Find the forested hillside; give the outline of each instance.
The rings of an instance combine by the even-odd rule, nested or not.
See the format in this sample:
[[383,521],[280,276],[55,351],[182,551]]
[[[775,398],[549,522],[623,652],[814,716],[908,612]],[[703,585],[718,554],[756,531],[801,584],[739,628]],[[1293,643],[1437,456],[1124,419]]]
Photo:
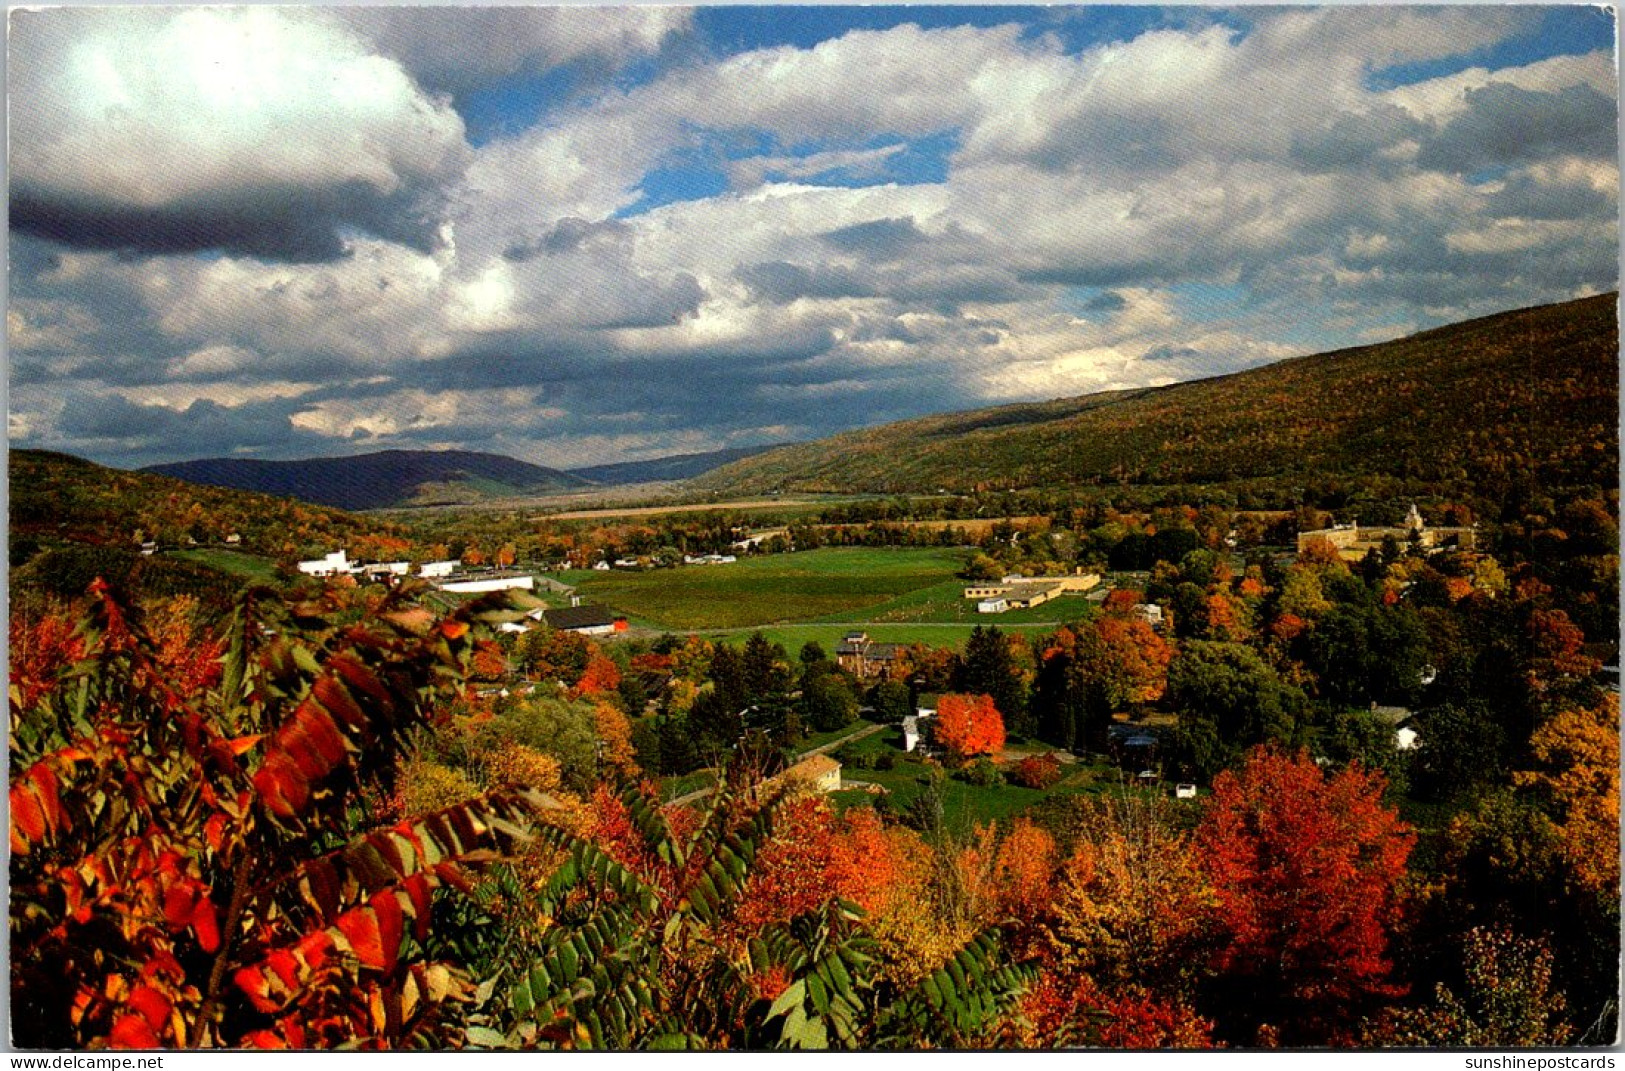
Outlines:
[[1617,294],[1505,313],[1382,344],[1299,358],[1234,375],[1168,386],[923,418],[786,447],[715,470],[695,482],[731,494],[774,489],[893,492],[1107,484],[1157,485],[1272,480],[1284,486],[1329,477],[1389,477],[1433,484],[1443,494],[1471,491],[1493,499],[1530,487],[1614,484],[1617,467]]
[[288,496],[341,509],[358,510],[411,506],[470,503],[495,498],[546,493],[586,486],[586,479],[500,455],[463,451],[420,451],[390,450],[353,456],[282,461],[220,458],[154,466],[146,470],[203,484]]

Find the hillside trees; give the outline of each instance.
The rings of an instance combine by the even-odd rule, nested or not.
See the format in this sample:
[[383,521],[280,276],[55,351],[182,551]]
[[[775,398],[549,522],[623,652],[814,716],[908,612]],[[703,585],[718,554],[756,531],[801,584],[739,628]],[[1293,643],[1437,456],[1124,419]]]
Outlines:
[[1397,992],[1390,979],[1389,940],[1398,918],[1398,884],[1415,837],[1395,812],[1382,805],[1382,777],[1352,767],[1327,779],[1308,756],[1267,747],[1252,751],[1239,770],[1220,774],[1197,835],[1217,903],[1221,940],[1216,961],[1223,981],[1209,1000],[1235,1042],[1248,1043],[1273,1036],[1286,1043],[1345,1038],[1362,1011]]

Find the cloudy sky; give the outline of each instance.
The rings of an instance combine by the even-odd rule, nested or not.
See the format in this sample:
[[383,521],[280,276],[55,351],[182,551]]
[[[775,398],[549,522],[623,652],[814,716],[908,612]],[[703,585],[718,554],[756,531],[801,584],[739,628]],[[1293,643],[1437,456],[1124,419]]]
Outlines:
[[400,447],[482,449],[561,467],[805,438],[916,414],[1195,378],[1488,313],[1617,288],[1619,183],[1612,17],[1592,7],[1237,8],[1061,7],[459,9],[64,8],[10,16],[10,440],[128,466],[206,456],[301,457]]

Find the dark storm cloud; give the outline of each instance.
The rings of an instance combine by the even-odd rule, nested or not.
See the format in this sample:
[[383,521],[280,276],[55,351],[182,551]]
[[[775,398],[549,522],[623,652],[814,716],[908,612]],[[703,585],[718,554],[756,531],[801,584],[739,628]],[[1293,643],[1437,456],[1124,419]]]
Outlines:
[[877,260],[896,260],[909,254],[930,240],[917,226],[913,217],[874,220],[837,229],[821,235],[823,240],[840,251]]
[[873,297],[877,292],[871,283],[861,280],[857,271],[840,265],[816,265],[811,267],[780,261],[740,266],[734,275],[748,286],[757,300],[783,305],[804,298],[837,299],[851,297]]
[[187,254],[216,250],[284,262],[319,262],[336,260],[347,254],[346,232],[358,230],[426,252],[436,245],[438,199],[426,190],[382,196],[368,184],[356,182],[327,189],[281,186],[221,191],[152,208],[92,198],[24,183],[13,189],[10,220],[13,230],[73,247],[153,254]]
[[1341,113],[1324,126],[1293,135],[1290,153],[1293,160],[1309,172],[1333,172],[1374,168],[1396,169],[1399,165],[1395,162],[1385,163],[1381,152],[1407,139],[1421,136],[1427,128],[1408,112],[1394,105],[1380,104],[1363,113]]
[[1588,85],[1574,85],[1552,92],[1535,92],[1504,83],[1493,83],[1466,92],[1467,110],[1447,123],[1438,135],[1423,145],[1417,160],[1421,167],[1466,175],[1486,168],[1530,162],[1565,153],[1612,158],[1617,155],[1617,102]]
[[137,404],[118,394],[96,395],[77,393],[66,397],[57,430],[70,443],[96,444],[104,451],[110,446],[132,457],[153,455],[172,456],[179,451],[194,456],[218,455],[235,449],[274,452],[300,446],[313,447],[327,440],[323,437],[294,426],[289,416],[303,404],[295,399],[245,403],[240,406],[226,406],[207,400],[197,400],[181,411],[158,405]]

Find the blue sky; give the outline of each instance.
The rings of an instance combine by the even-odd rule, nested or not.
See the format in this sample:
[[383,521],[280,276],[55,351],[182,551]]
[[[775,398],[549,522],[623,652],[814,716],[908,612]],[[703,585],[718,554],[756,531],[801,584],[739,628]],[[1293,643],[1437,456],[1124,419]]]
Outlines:
[[12,145],[11,439],[126,466],[201,456],[310,457],[395,447],[484,449],[565,467],[808,437],[908,415],[1195,378],[1617,286],[1618,116],[1611,13],[1590,7],[815,7],[59,9],[14,14],[9,51]]

